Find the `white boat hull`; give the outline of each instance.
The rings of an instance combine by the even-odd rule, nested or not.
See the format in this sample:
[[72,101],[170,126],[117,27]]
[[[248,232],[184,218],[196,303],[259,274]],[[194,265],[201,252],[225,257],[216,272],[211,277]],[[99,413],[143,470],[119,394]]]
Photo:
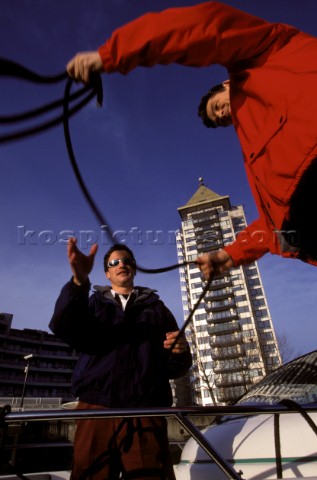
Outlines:
[[[276,445],[274,422],[274,415],[260,415],[232,419],[218,425],[213,425],[203,431],[204,435],[213,447],[224,459],[230,463],[237,472],[242,471],[242,478],[249,480],[268,480],[277,478]],[[283,478],[317,478],[317,437],[304,418],[298,413],[283,413],[279,418],[281,459]],[[192,438],[186,444],[183,450],[180,463],[174,467],[177,480],[220,480],[228,478]],[[317,412],[309,415],[317,425]]]

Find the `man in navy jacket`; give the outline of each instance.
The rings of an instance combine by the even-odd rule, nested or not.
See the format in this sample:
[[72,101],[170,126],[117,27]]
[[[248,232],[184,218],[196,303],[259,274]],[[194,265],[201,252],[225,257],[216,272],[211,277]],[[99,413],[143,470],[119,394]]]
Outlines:
[[[51,330],[80,353],[73,375],[73,393],[80,398],[78,408],[108,408],[167,407],[173,403],[169,379],[183,376],[191,366],[191,355],[186,341],[183,336],[172,346],[178,334],[177,322],[154,290],[144,287],[134,287],[136,265],[133,253],[126,245],[118,244],[111,247],[104,257],[104,269],[111,286],[95,287],[95,292],[89,297],[90,284],[88,276],[93,267],[97,245],[92,246],[89,255],[85,256],[78,248],[75,239],[71,238],[68,243],[68,258],[73,274],[72,280],[64,286],[58,299],[50,326]],[[155,418],[88,420],[78,421],[74,445],[74,462],[71,480],[78,480],[86,471],[93,480],[118,479],[121,472],[123,478],[148,479],[174,479],[169,457],[166,419],[160,417]]]

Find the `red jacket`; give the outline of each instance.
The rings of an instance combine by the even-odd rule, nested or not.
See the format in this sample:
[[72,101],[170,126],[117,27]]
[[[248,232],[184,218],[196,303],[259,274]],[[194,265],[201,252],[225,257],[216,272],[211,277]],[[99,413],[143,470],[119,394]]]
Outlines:
[[295,258],[298,254],[287,249],[279,232],[288,213],[289,200],[303,172],[317,155],[317,131],[316,127],[317,97],[315,90],[317,82],[317,39],[285,24],[274,24],[218,2],[208,2],[190,7],[174,8],[158,13],[149,13],[115,31],[99,50],[105,70],[110,73],[116,71],[125,74],[137,66],[152,66],[156,64],[178,63],[196,67],[219,64],[227,68],[230,80],[231,108],[234,126],[240,141],[249,182],[259,211],[259,218],[243,231],[231,245],[225,247],[236,265],[253,262],[267,252]]

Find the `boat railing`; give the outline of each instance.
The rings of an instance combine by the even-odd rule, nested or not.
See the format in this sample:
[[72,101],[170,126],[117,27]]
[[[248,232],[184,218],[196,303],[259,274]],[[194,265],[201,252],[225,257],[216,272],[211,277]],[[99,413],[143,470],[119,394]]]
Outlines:
[[[180,424],[218,466],[229,479],[238,480],[242,480],[241,473],[235,471],[233,467],[224,459],[206,439],[201,431],[190,418],[197,416],[219,417],[228,416],[239,416],[267,414],[274,414],[279,415],[287,413],[298,413],[298,410],[280,404],[266,405],[259,405],[254,404],[250,405],[218,406],[195,407],[148,408],[124,409],[104,409],[82,410],[70,409],[48,410],[33,410],[14,412],[10,412],[3,415],[2,422],[4,426],[14,423],[25,422],[54,421],[61,420],[65,421],[74,420],[114,418],[156,417],[175,418]],[[317,404],[307,404],[305,405],[300,405],[300,409],[308,413],[313,412],[317,412]],[[28,444],[22,445],[10,445],[9,448],[35,448],[41,446],[38,444]],[[61,442],[55,442],[53,443],[45,443],[44,447],[59,447],[69,445],[69,443]]]

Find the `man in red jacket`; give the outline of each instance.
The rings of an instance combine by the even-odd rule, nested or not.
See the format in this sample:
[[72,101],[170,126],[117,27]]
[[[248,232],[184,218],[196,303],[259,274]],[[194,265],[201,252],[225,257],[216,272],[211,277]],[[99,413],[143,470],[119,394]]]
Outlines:
[[206,117],[218,126],[226,126],[232,123],[239,138],[249,183],[259,211],[259,217],[237,236],[235,241],[221,250],[203,255],[196,260],[206,277],[232,267],[252,262],[269,252],[287,257],[297,258],[316,265],[315,232],[306,229],[310,221],[307,206],[314,198],[313,186],[308,197],[306,181],[311,179],[315,170],[314,161],[317,155],[316,115],[317,101],[315,90],[317,79],[317,39],[285,24],[269,22],[218,2],[207,2],[190,7],[172,8],[159,13],[149,13],[118,29],[97,51],[78,54],[68,63],[67,70],[76,80],[87,82],[92,71],[119,72],[125,74],[138,66],[177,63],[187,66],[198,67],[220,64],[227,69],[230,82],[225,82],[223,91],[218,91],[216,95],[226,96],[223,118],[219,119],[211,100],[207,99],[205,110]]

